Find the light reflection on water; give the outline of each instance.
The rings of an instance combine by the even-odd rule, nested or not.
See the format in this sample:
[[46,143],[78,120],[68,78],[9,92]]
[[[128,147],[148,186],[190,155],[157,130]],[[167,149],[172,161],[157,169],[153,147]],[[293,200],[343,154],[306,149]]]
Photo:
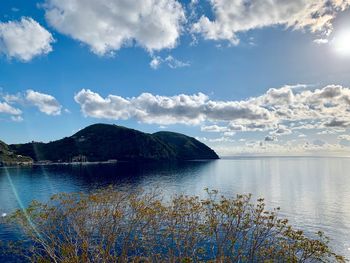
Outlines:
[[[204,188],[216,189],[226,196],[232,196],[239,193],[252,193],[255,198],[264,197],[269,207],[281,207],[281,215],[289,218],[291,223],[301,229],[311,233],[322,230],[331,238],[331,242],[336,250],[350,258],[350,158],[313,158],[309,157],[279,158],[270,158],[242,158],[197,162],[149,164],[121,163],[106,166],[46,167],[0,169],[0,214],[9,213],[20,206],[21,202],[25,207],[32,199],[46,201],[53,193],[79,191],[90,191],[112,184],[124,189],[132,190],[138,188],[150,189],[157,187],[162,190],[166,197],[180,193],[204,196]],[[11,232],[7,229],[0,229],[0,239],[11,238]]]

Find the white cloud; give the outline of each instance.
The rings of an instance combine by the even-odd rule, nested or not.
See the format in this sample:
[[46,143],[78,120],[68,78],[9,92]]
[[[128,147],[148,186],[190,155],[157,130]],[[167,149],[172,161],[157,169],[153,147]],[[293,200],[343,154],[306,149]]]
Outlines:
[[232,137],[236,135],[236,132],[230,131],[226,131],[228,132],[224,132],[224,136],[228,137]]
[[190,66],[190,63],[188,62],[181,61],[177,59],[170,55],[164,59],[164,63],[165,61],[169,67],[173,69],[179,68],[186,67]]
[[339,12],[349,7],[350,0],[297,0],[293,1],[279,0],[270,1],[260,0],[253,0],[249,1],[243,0],[210,0],[214,15],[212,19],[204,15],[192,26],[192,31],[196,33],[201,33],[205,39],[218,40],[228,40],[233,44],[237,44],[239,41],[238,33],[260,28],[271,26],[280,25],[299,30],[305,28],[314,33],[319,33],[323,35],[328,36],[332,30],[332,21]]
[[323,44],[328,44],[329,40],[325,38],[318,38],[320,39],[316,39],[313,41],[314,43],[322,45]]
[[191,66],[190,65],[190,63],[179,60],[170,55],[165,58],[158,56],[153,57],[150,63],[150,67],[154,69],[158,69],[162,64],[166,64],[169,67],[173,69],[187,67]]
[[2,102],[0,100],[0,114],[5,115],[9,115],[9,116],[12,121],[19,122],[23,120],[22,116],[22,112],[19,108],[13,107],[15,106],[10,105],[11,103],[2,98],[3,99],[6,101]]
[[179,95],[170,97],[154,95],[149,93],[144,93],[137,97],[129,98],[124,98],[113,95],[109,95],[104,99],[98,94],[84,89],[75,95],[75,101],[80,104],[83,114],[90,117],[112,119],[125,119],[134,118],[145,123],[154,123],[163,125],[178,123],[196,125],[201,123],[206,120],[225,120],[227,121],[239,119],[246,120],[264,120],[269,118],[269,112],[265,109],[246,102],[239,102],[233,101],[229,102],[219,101],[212,101],[205,95],[201,93],[193,95]]
[[[19,122],[23,121],[23,112],[26,107],[35,106],[39,111],[48,115],[60,115],[62,110],[62,106],[60,104],[53,96],[35,91],[31,90],[27,90],[26,92],[20,92],[15,94],[1,93],[0,91],[0,114],[4,114],[9,115],[10,119],[15,122]],[[65,113],[69,113],[69,110],[65,109],[63,110]],[[5,102],[1,102],[2,99]]]
[[0,52],[10,58],[16,58],[23,61],[29,61],[35,57],[40,55],[47,54],[53,50],[51,45],[54,41],[54,40],[51,34],[37,22],[31,18],[27,18],[23,17],[20,21],[11,21],[4,23],[0,23]]
[[21,103],[23,101],[22,97],[23,96],[19,93],[15,94],[5,94],[4,93],[3,98],[7,103],[11,104],[16,103]]
[[22,114],[22,111],[19,109],[13,107],[6,102],[0,102],[0,113],[12,115],[16,115],[15,116]]
[[332,130],[323,130],[319,132],[317,132],[317,135],[329,135],[334,134],[336,133]]
[[105,99],[97,93],[84,89],[75,95],[75,100],[80,106],[84,116],[98,118],[111,119],[115,120],[132,118],[144,123],[152,123],[162,125],[175,124],[202,125],[202,131],[223,133],[251,131],[270,131],[270,135],[277,136],[291,134],[293,130],[299,130],[310,129],[341,131],[350,126],[350,89],[340,86],[330,85],[320,89],[310,90],[298,89],[288,86],[277,89],[270,89],[263,95],[240,101],[227,101],[211,100],[207,95],[200,93],[192,95],[183,94],[169,97],[144,93],[137,97],[125,98],[114,95],[108,95]]
[[124,46],[135,42],[149,51],[153,51],[175,47],[182,30],[182,26],[185,20],[185,13],[181,4],[176,0],[110,0],[47,0],[44,5],[46,18],[50,25],[62,33],[67,35],[88,45],[94,53],[101,55],[110,54]]
[[22,122],[23,121],[23,117],[21,116],[11,116],[11,120],[15,122]]
[[228,137],[211,138],[201,137],[196,137],[196,139],[202,142],[206,143],[210,142],[208,143],[232,143],[236,142],[235,140]]
[[77,103],[80,104],[82,112],[86,116],[97,118],[114,119],[118,120],[119,119],[127,119],[131,117],[133,113],[130,110],[130,101],[119,96],[109,95],[106,99],[102,98],[99,94],[92,92],[93,91],[83,89],[77,94],[76,94],[74,98]]
[[157,56],[155,57],[153,57],[150,63],[150,67],[153,69],[155,69],[155,70],[159,68],[162,63],[162,61],[161,57]]
[[29,103],[35,106],[42,112],[48,115],[60,115],[62,107],[59,103],[53,96],[46,94],[41,93],[31,90],[27,90],[25,100]]
[[339,135],[338,138],[340,140],[345,140],[350,141],[350,135],[346,134],[342,134],[344,135]]
[[225,137],[232,137],[236,135],[236,131],[231,130],[230,128],[216,125],[211,125],[209,126],[203,126],[201,127],[201,131],[206,132],[222,133]]
[[279,125],[277,129],[270,132],[270,135],[279,136],[285,135],[289,135],[293,132],[284,125]]
[[230,130],[226,127],[219,126],[217,125],[212,125],[208,126],[203,126],[201,127],[201,131],[208,132],[227,132]]
[[338,136],[339,144],[340,145],[344,147],[350,147],[350,136],[346,134],[345,134]]
[[265,156],[269,155],[273,156],[278,155],[286,155],[290,156],[293,155],[300,156],[305,155],[309,155],[316,156],[314,155],[324,156],[335,155],[348,156],[350,148],[350,144],[334,144],[328,143],[321,141],[316,141],[316,145],[314,142],[288,142],[282,143],[267,141],[248,141],[244,144],[232,143],[228,142],[220,143],[220,142],[204,141],[221,156],[248,155],[261,155]]

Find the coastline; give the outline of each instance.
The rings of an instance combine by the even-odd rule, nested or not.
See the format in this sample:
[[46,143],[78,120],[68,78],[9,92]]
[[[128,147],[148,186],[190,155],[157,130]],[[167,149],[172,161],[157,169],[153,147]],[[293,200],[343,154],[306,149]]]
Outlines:
[[42,166],[58,166],[56,165],[66,166],[73,165],[71,166],[83,165],[87,165],[106,164],[114,164],[118,162],[117,160],[108,160],[110,161],[106,161],[86,162],[52,162],[48,161],[43,162],[25,163],[7,164],[0,166],[0,168],[22,167]]
[[[99,165],[109,165],[119,163],[134,162],[143,163],[146,161],[144,160],[110,160],[108,161],[102,161],[88,162],[90,161],[84,162],[36,162],[29,164],[20,164],[6,165],[0,166],[0,169],[3,168],[28,167],[33,167],[54,166],[78,166]],[[169,160],[169,162],[201,162],[214,161],[222,159],[220,156],[218,159],[204,159],[182,160]],[[158,161],[151,160],[147,160],[153,163]]]

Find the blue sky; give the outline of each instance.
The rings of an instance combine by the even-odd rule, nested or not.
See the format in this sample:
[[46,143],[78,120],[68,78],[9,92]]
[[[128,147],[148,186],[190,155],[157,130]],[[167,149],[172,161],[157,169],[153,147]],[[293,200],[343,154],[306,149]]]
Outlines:
[[4,0],[0,6],[0,139],[8,143],[55,140],[67,136],[92,123],[112,123],[151,132],[163,129],[180,132],[196,137],[211,146],[222,155],[251,154],[335,154],[348,155],[350,151],[350,21],[349,0],[320,1],[298,0],[294,1],[220,0],[203,1],[149,0],[141,2],[130,0],[77,0],[13,1]]

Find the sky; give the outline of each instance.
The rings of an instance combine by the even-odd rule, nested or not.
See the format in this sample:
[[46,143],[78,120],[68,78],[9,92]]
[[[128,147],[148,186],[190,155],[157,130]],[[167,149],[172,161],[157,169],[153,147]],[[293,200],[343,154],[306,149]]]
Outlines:
[[90,124],[99,123],[117,124],[150,133],[165,130],[183,133],[196,138],[210,146],[222,156],[243,155],[350,155],[350,0],[185,0],[44,0],[40,1],[2,0],[0,4],[0,139],[9,144],[36,141],[46,142],[69,136]]

